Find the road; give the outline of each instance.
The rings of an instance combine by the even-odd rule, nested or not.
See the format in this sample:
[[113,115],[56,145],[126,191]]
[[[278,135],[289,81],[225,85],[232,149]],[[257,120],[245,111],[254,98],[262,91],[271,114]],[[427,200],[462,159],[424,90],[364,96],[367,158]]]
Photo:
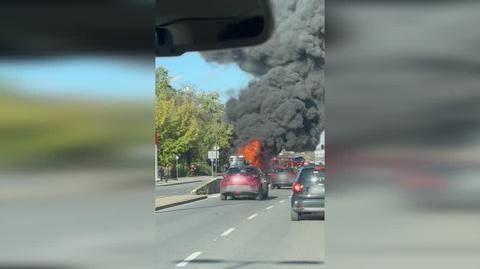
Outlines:
[[156,213],[157,267],[162,268],[243,268],[322,268],[324,261],[324,222],[320,220],[307,220],[296,222],[290,221],[290,207],[289,200],[290,190],[286,189],[271,190],[269,199],[262,201],[244,199],[222,201],[215,195],[204,200],[163,210]]
[[[187,194],[197,187],[198,187],[208,180],[212,178],[210,177],[199,177],[202,181],[183,184],[164,186],[155,186],[155,196],[159,197],[175,195]],[[175,183],[175,181],[171,180],[173,181],[168,181]]]

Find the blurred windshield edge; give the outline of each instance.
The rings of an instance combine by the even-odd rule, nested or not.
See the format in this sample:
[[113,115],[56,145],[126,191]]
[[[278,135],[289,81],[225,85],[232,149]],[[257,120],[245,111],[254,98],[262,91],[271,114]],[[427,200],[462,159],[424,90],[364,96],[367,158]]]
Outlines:
[[[360,262],[364,268],[448,268],[454,267],[477,268],[479,263],[478,253],[480,216],[479,160],[480,152],[479,107],[480,93],[477,89],[480,82],[477,70],[478,61],[476,45],[478,37],[475,26],[480,22],[476,11],[480,6],[476,1],[406,1],[402,2],[384,1],[334,1],[327,6],[328,66],[326,70],[328,98],[326,107],[328,118],[327,162],[328,168],[326,207],[327,214],[326,229],[328,233],[326,240],[329,268],[355,268]],[[463,170],[476,170],[465,177]],[[472,180],[472,174],[477,174],[477,181]]]

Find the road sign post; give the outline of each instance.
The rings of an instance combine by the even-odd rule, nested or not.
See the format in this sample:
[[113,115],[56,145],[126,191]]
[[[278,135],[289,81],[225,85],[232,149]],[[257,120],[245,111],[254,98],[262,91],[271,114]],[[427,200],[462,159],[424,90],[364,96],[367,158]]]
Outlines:
[[[216,161],[217,160],[219,155],[219,151],[217,150],[210,150],[212,151],[208,151],[208,159],[210,159],[211,163],[212,176],[216,176],[216,171],[214,169],[214,165]],[[217,146],[213,148],[215,149],[218,148]]]

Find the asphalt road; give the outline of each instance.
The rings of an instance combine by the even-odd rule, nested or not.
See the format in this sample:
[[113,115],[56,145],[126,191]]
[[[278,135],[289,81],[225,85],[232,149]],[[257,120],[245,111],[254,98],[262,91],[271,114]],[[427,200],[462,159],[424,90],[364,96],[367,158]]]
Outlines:
[[[197,187],[198,187],[204,183],[204,181],[200,181],[202,182],[195,182],[182,184],[165,186],[155,186],[155,196],[160,197],[175,195],[187,194]],[[207,177],[205,181],[211,178]]]
[[226,268],[230,269],[239,268],[322,268],[324,263],[324,222],[316,219],[294,222],[290,221],[290,207],[289,200],[290,190],[286,189],[270,190],[270,199],[262,201],[248,200],[249,199],[223,201],[216,195],[197,202],[163,210],[156,213],[156,235],[157,245],[156,254],[158,268]]

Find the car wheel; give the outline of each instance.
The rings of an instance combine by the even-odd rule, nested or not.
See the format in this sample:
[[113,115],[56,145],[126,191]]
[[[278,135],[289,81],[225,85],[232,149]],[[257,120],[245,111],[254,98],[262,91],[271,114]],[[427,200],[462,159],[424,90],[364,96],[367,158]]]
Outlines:
[[257,200],[263,200],[264,198],[264,194],[263,190],[260,190],[256,197],[254,198]]
[[225,194],[221,194],[220,197],[221,200],[226,200],[227,199],[227,195]]
[[292,221],[296,221],[300,220],[300,214],[292,209],[291,210],[291,219]]
[[325,220],[325,213],[322,213],[320,217],[320,220]]

